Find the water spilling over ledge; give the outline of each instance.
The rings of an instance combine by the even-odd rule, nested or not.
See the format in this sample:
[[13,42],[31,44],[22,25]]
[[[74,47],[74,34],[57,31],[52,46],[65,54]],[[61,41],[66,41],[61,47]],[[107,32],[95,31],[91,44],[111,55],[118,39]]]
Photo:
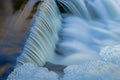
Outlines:
[[[61,27],[61,16],[58,10],[56,3],[52,0],[45,0],[42,4],[38,6],[38,9],[36,14],[35,19],[31,27],[31,29],[29,37],[27,40],[27,41],[22,54],[18,59],[18,65],[23,64],[27,62],[30,62],[34,64],[39,66],[43,66],[47,61],[51,61],[52,59],[53,57],[54,59],[55,51],[54,53],[55,46],[58,40],[58,33]],[[54,5],[51,5],[52,4]]]
[[[30,27],[30,29],[28,37],[20,56],[18,56],[17,61],[17,63],[13,72],[9,75],[7,80],[24,80],[28,79],[37,80],[46,80],[44,79],[51,80],[120,80],[120,66],[119,68],[120,59],[119,61],[120,55],[120,49],[119,51],[120,45],[119,46],[120,40],[120,22],[119,24],[120,18],[120,1],[118,0],[42,0],[38,5],[35,13],[32,20],[32,24]],[[37,1],[30,0],[29,2],[28,0],[28,5],[32,7]],[[21,15],[22,17],[17,17],[21,19],[21,20],[26,18],[27,17],[22,18],[23,16]],[[25,7],[28,11],[32,11],[27,9],[30,7]],[[23,21],[20,23],[15,21],[20,24],[23,23]],[[22,13],[25,15],[25,12]]]

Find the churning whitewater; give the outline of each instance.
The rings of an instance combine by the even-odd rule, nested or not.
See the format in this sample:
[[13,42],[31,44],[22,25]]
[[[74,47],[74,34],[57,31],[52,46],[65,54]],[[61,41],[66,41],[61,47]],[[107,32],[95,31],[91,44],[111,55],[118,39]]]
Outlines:
[[[23,52],[18,58],[16,67],[13,72],[9,75],[7,80],[120,80],[120,37],[120,9],[119,11],[120,5],[120,1],[118,0],[55,0],[44,0],[38,7],[38,9],[35,15],[34,21],[32,24],[30,34],[25,45]],[[59,64],[67,66],[64,70],[62,74],[62,76],[60,76],[61,74],[54,72],[56,71],[51,71],[46,68],[41,66],[44,66],[46,62],[50,62],[54,64]],[[59,7],[61,7],[63,11],[59,11]]]

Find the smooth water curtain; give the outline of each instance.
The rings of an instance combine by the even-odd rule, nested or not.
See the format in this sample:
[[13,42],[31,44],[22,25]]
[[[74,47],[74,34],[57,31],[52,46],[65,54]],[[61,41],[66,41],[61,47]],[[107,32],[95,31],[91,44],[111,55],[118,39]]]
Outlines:
[[55,54],[54,49],[55,51],[56,44],[59,39],[58,34],[59,30],[60,32],[61,26],[61,15],[56,4],[54,0],[44,0],[38,7],[37,12],[35,16],[34,20],[31,27],[29,38],[28,38],[24,47],[24,49],[21,55],[20,57],[19,55],[17,62],[17,66],[21,66],[20,65],[25,63],[30,62],[34,64],[39,66],[43,66],[47,61],[52,61],[53,58]]

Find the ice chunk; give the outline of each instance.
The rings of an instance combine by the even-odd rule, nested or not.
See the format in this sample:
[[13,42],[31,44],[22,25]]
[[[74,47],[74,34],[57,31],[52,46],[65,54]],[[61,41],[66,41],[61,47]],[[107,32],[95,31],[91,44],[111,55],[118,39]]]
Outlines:
[[102,51],[101,49],[100,56],[101,56],[103,60],[111,62],[116,64],[120,64],[120,45],[116,45],[114,46],[106,46]]
[[50,71],[49,72],[47,68],[39,67],[32,65],[34,64],[29,63],[25,63],[25,64],[17,68],[9,75],[7,80],[58,80],[58,75],[54,72]]

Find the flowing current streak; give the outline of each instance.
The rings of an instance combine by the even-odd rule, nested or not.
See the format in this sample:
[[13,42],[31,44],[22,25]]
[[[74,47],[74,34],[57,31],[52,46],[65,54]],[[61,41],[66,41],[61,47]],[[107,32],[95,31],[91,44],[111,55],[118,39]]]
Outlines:
[[32,25],[29,37],[24,48],[22,55],[19,58],[18,56],[17,65],[18,66],[27,62],[30,62],[34,64],[39,66],[43,66],[47,61],[51,61],[55,54],[54,49],[55,49],[55,45],[58,40],[58,34],[57,36],[59,29],[60,31],[61,23],[61,16],[58,10],[56,3],[55,4],[54,0],[46,0],[38,7],[38,11],[35,17],[35,19]]
[[94,18],[101,19],[109,19],[107,18],[115,19],[115,20],[120,18],[120,9],[119,11],[120,6],[120,2],[117,0],[57,0],[60,5],[63,6],[63,7],[66,11],[67,12],[69,13],[70,11],[71,14],[85,18],[89,20],[90,18],[90,20]]
[[90,16],[87,8],[85,2],[84,4],[84,0],[75,0],[77,1],[73,0],[58,0],[58,3],[62,6],[63,6],[67,13],[68,12],[69,12],[73,14],[74,15],[79,16],[85,18],[90,19]]

